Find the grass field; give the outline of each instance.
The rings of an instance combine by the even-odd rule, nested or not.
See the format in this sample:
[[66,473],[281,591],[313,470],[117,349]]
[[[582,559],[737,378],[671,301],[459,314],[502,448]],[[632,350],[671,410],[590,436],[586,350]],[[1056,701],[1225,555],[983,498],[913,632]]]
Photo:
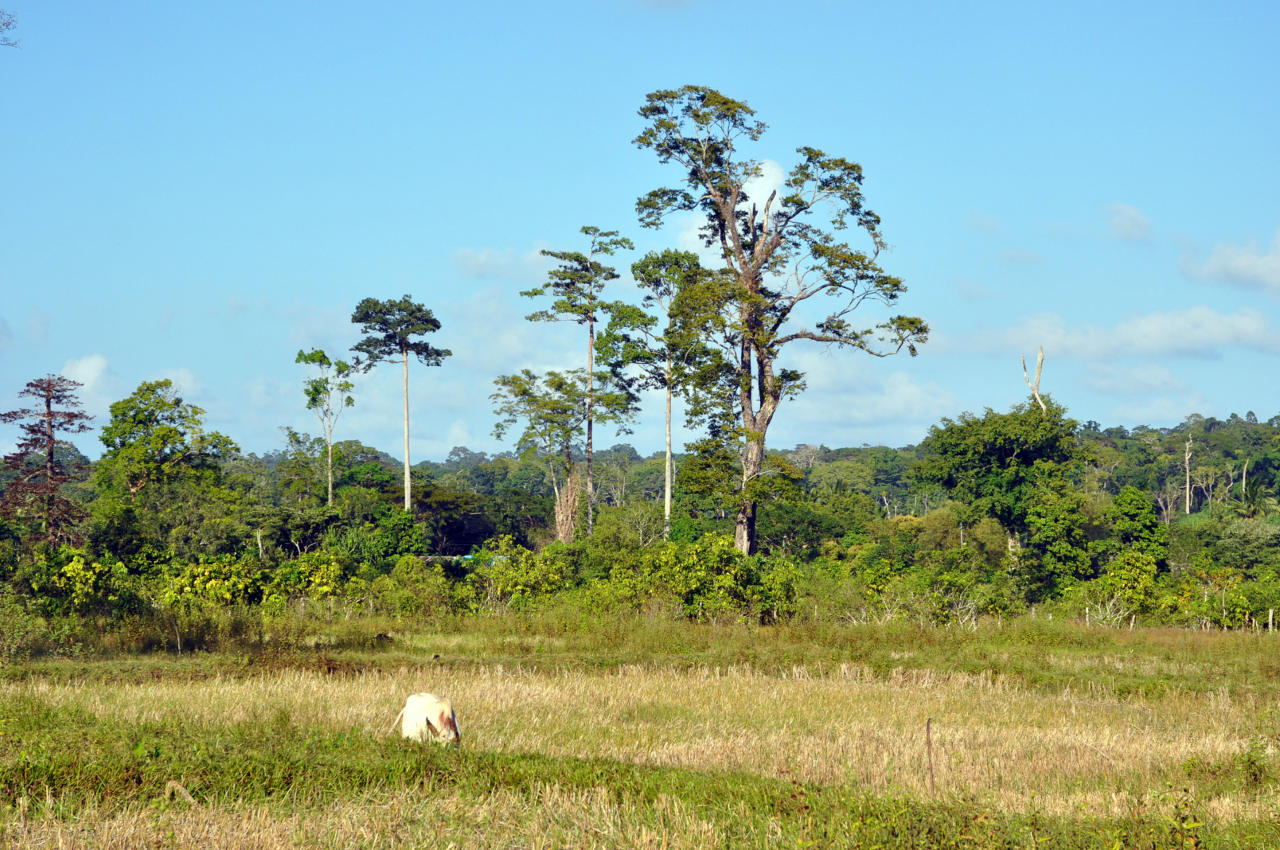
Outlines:
[[[1280,847],[1280,635],[1111,630],[1029,621],[964,631],[866,627],[814,630],[676,625],[640,619],[590,623],[511,618],[457,623],[431,631],[391,631],[372,641],[372,624],[336,630],[310,649],[32,663],[3,669],[0,679],[0,790],[5,846],[184,847],[798,847]],[[465,742],[460,752],[406,743],[386,733],[407,692],[447,693],[456,706]]]

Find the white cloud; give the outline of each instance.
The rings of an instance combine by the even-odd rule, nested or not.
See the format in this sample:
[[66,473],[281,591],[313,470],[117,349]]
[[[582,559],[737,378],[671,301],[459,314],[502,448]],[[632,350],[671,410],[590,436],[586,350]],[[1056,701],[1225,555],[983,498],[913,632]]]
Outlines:
[[1002,261],[1011,265],[1033,265],[1042,263],[1045,260],[1043,256],[1033,251],[1018,249],[1012,249],[1002,252],[1001,257]]
[[1193,278],[1219,280],[1251,288],[1266,290],[1280,295],[1280,229],[1272,240],[1271,253],[1263,253],[1255,241],[1242,245],[1219,243],[1214,246],[1208,259],[1203,263],[1198,263],[1188,255],[1184,255],[1180,264],[1183,273]]
[[1131,366],[1118,366],[1111,364],[1091,363],[1084,379],[1085,385],[1104,393],[1130,396],[1134,394],[1145,394],[1186,390],[1187,384],[1172,373],[1168,368],[1154,364]]
[[111,369],[107,358],[98,352],[81,358],[65,361],[61,371],[63,376],[83,384],[77,394],[85,412],[104,421],[108,414],[110,405],[120,397],[120,381]]
[[999,234],[1002,230],[999,220],[992,215],[980,210],[972,210],[965,215],[965,224],[970,228],[977,231],[989,234]]
[[956,281],[954,287],[957,294],[963,299],[969,301],[975,301],[988,299],[993,295],[992,291],[989,287],[982,283],[977,281],[964,279]]
[[522,281],[535,281],[543,277],[553,263],[549,258],[542,256],[541,251],[550,247],[545,243],[539,243],[533,248],[521,254],[509,249],[501,250],[460,248],[453,251],[454,266],[462,276],[472,278],[492,278]]
[[1109,222],[1109,231],[1113,238],[1123,241],[1135,242],[1146,240],[1150,233],[1150,220],[1133,206],[1119,203],[1114,203],[1107,208],[1110,215]]
[[776,435],[769,438],[774,446],[823,441],[830,445],[858,445],[862,443],[902,445],[918,441],[932,424],[944,416],[953,415],[960,405],[951,391],[934,381],[921,382],[916,375],[905,370],[884,374],[883,361],[854,352],[840,352],[811,347],[796,354],[790,364],[806,373],[807,389],[799,398],[782,403],[775,425]]
[[29,317],[27,322],[28,330],[32,343],[38,345],[45,345],[48,341],[49,316],[43,313],[38,312]]
[[[778,162],[768,159],[760,161],[759,175],[747,181],[743,186],[749,200],[763,211],[764,205],[772,193],[777,192],[780,198],[786,174],[782,166]],[[777,199],[775,199],[772,209],[777,209]]]
[[92,392],[100,388],[108,372],[108,363],[106,357],[101,354],[93,354],[74,360],[67,360],[63,367],[62,374],[66,377],[81,383],[85,392]]
[[1033,351],[1042,345],[1048,354],[1098,359],[1121,355],[1173,355],[1217,358],[1224,349],[1238,348],[1280,354],[1280,336],[1259,309],[1243,308],[1234,313],[1221,313],[1203,305],[1192,308],[1137,316],[1109,327],[1093,325],[1069,327],[1062,316],[1050,314],[1029,317],[1002,334],[987,335],[970,341],[971,346],[988,351],[1009,348],[1019,351]]
[[191,370],[179,367],[158,372],[153,380],[159,380],[166,379],[171,381],[176,391],[187,401],[202,395],[205,389],[204,385]]

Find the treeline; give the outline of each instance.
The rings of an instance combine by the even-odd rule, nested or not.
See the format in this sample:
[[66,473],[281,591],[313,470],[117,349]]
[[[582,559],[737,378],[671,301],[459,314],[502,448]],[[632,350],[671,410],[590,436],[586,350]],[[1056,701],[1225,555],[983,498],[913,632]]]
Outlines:
[[[859,622],[904,618],[924,624],[973,624],[983,616],[1014,616],[1032,606],[1104,623],[1159,622],[1193,627],[1268,628],[1280,603],[1280,511],[1274,494],[1280,469],[1280,419],[1190,417],[1176,428],[1107,428],[1074,422],[1054,401],[944,420],[917,446],[842,448],[804,445],[767,456],[768,484],[759,489],[758,553],[744,556],[734,545],[734,471],[697,452],[677,456],[671,531],[664,531],[664,458],[621,445],[595,452],[596,505],[580,500],[579,534],[569,543],[556,540],[556,500],[545,456],[492,456],[456,447],[445,460],[413,466],[410,511],[403,510],[399,460],[354,440],[332,442],[286,429],[283,448],[263,455],[241,453],[227,436],[203,430],[203,413],[159,380],[115,404],[100,437],[107,451],[93,464],[66,442],[55,440],[49,455],[43,407],[26,410],[30,435],[0,473],[0,565],[7,651],[89,645],[126,624],[140,646],[177,648],[215,639],[227,611],[252,609],[263,617],[301,608],[346,616],[433,617],[566,604],[585,612],[644,610],[672,617],[770,622],[797,617]],[[63,421],[77,421],[73,382],[52,375],[28,385],[29,396],[58,388]]]
[[[1034,403],[941,421],[917,447],[779,450],[767,442],[767,430],[787,401],[806,390],[805,374],[786,366],[788,346],[817,343],[853,354],[913,353],[929,334],[922,318],[892,313],[906,285],[878,264],[885,242],[879,217],[865,205],[859,164],[803,146],[779,190],[752,198],[763,165],[745,152],[767,129],[749,106],[701,86],[649,93],[635,145],[672,168],[674,183],[637,198],[638,223],[656,229],[671,215],[697,211],[718,268],[685,251],[654,251],[630,263],[631,297],[617,298],[614,259],[635,247],[617,231],[582,227],[582,250],[543,251],[552,263],[542,284],[521,293],[537,303],[530,321],[569,323],[584,334],[580,367],[494,377],[495,435],[512,439],[516,452],[491,458],[457,447],[443,463],[410,463],[409,365],[443,366],[452,352],[426,341],[442,328],[430,309],[410,298],[360,300],[350,318],[358,330],[350,364],[319,349],[298,352],[305,405],[321,426],[319,438],[288,429],[282,450],[246,456],[230,436],[204,430],[202,410],[184,401],[169,381],[150,381],[113,405],[99,435],[104,452],[92,465],[67,440],[93,428],[76,400],[77,383],[56,375],[37,378],[19,392],[32,404],[0,415],[23,433],[0,473],[0,573],[6,610],[23,623],[0,633],[92,635],[83,624],[140,636],[132,643],[179,644],[232,608],[270,617],[295,605],[380,616],[460,614],[566,602],[576,611],[641,609],[694,618],[866,620],[905,617],[924,623],[964,623],[1047,605],[1107,623],[1154,621],[1239,628],[1271,623],[1278,596],[1280,520],[1275,510],[1280,420],[1190,418],[1176,429],[1108,429],[1075,420],[1028,380]],[[339,418],[355,401],[353,375],[391,367],[404,389],[404,444],[399,458],[339,435]],[[644,389],[665,395],[666,445],[661,456],[643,458],[625,444],[601,451],[596,438],[635,419]],[[673,402],[697,437],[678,456],[671,442]]]

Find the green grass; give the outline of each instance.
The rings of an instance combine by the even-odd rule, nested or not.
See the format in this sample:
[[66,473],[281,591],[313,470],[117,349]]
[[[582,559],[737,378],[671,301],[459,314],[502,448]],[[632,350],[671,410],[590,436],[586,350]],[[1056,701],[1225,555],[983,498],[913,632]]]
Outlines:
[[747,846],[909,847],[1256,847],[1280,845],[1280,825],[1273,822],[1206,825],[1197,802],[1175,788],[1166,792],[1174,801],[1174,816],[1140,813],[1123,819],[1055,818],[997,812],[977,801],[958,798],[924,800],[901,796],[871,797],[848,785],[821,786],[747,774],[652,767],[601,759],[555,758],[537,754],[458,751],[378,738],[361,729],[327,732],[298,727],[283,713],[263,723],[190,728],[171,722],[130,724],[96,718],[83,711],[25,697],[0,707],[0,796],[11,819],[19,800],[38,811],[42,800],[53,800],[56,818],[72,819],[89,804],[100,815],[129,808],[170,809],[188,806],[167,793],[170,781],[177,781],[206,809],[260,803],[282,812],[316,810],[340,800],[366,799],[408,788],[429,797],[444,791],[477,801],[499,790],[529,796],[529,806],[537,805],[531,790],[546,787],[573,790],[607,789],[609,799],[635,808],[643,819],[672,799]]
[[[1280,815],[1251,820],[1214,815],[1224,800],[1250,803],[1237,811],[1280,811],[1280,706],[1274,699],[1280,674],[1280,635],[1108,629],[1045,619],[982,623],[976,631],[891,625],[694,625],[644,617],[592,617],[545,612],[518,616],[443,619],[420,625],[384,620],[266,623],[259,639],[216,652],[111,654],[0,665],[10,695],[0,705],[0,847],[63,840],[62,830],[111,829],[115,818],[142,817],[145,828],[163,833],[187,823],[239,817],[256,805],[284,836],[275,846],[295,846],[305,829],[336,829],[331,846],[369,841],[369,846],[410,846],[443,834],[459,846],[492,840],[506,846],[631,846],[664,836],[677,846],[698,846],[709,834],[726,847],[1280,847]],[[723,670],[749,670],[774,682],[841,676],[844,665],[891,697],[918,671],[973,691],[974,711],[954,702],[946,740],[956,777],[995,735],[1016,735],[1035,694],[1039,723],[1056,724],[1060,707],[1082,728],[1081,792],[1123,795],[1129,814],[1044,813],[1032,805],[1000,803],[996,789],[928,794],[891,783],[872,789],[846,781],[802,782],[774,773],[655,764],[636,757],[592,757],[622,732],[613,726],[591,728],[593,713],[577,709],[548,728],[597,742],[571,756],[524,737],[523,751],[495,739],[471,742],[460,753],[381,737],[366,726],[339,728],[323,717],[306,723],[275,705],[233,722],[219,716],[183,723],[180,709],[148,720],[127,719],[103,708],[119,686],[166,682],[178,709],[206,680],[246,681],[300,670],[326,694],[360,692],[367,673],[460,681],[499,669],[543,684],[577,676],[597,683],[625,670],[677,671],[694,684]],[[1168,722],[1144,724],[1143,715],[1176,709],[1197,713],[1228,702],[1217,746],[1135,769],[1094,734],[1122,734],[1131,715],[1146,734],[1176,734]],[[677,697],[635,702],[607,717],[634,735],[668,727],[696,737],[706,720]],[[758,734],[757,717],[726,718],[716,735]],[[795,733],[822,736],[822,718],[795,726]],[[1014,715],[988,715],[993,692]],[[1035,794],[1072,795],[1073,790],[1035,785]],[[367,824],[333,823],[334,811]],[[184,803],[173,782],[195,797],[196,806]],[[500,717],[489,729],[513,737]],[[615,829],[606,836],[596,825],[609,818]]]
[[378,619],[319,623],[267,622],[264,641],[231,645],[218,652],[129,654],[107,653],[75,659],[50,659],[0,666],[0,679],[44,678],[125,681],[174,676],[246,675],[271,669],[311,669],[336,674],[411,666],[462,668],[500,664],[535,670],[607,670],[631,664],[676,669],[747,667],[775,675],[799,668],[818,673],[854,663],[885,677],[900,669],[999,676],[1047,693],[1074,690],[1151,696],[1169,692],[1266,694],[1280,681],[1280,634],[1201,632],[1173,629],[1115,630],[1041,618],[982,623],[977,630],[919,627],[901,623],[882,625],[795,624],[771,627],[690,624],[637,616],[600,617],[545,612],[522,615],[446,618],[427,625]]

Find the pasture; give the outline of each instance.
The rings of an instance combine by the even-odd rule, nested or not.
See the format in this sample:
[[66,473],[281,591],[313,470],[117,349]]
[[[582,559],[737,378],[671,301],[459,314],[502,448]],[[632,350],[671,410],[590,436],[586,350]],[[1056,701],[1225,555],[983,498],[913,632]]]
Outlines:
[[[303,645],[198,654],[32,662],[0,668],[0,845],[16,847],[779,847],[1280,847],[1280,638],[1274,635],[1104,629],[1028,620],[967,631],[868,626],[795,628],[684,625],[637,619],[583,622],[506,617],[375,635],[372,624],[338,626]],[[425,689],[451,697],[465,743],[461,751],[403,741],[388,729],[408,694]]]

